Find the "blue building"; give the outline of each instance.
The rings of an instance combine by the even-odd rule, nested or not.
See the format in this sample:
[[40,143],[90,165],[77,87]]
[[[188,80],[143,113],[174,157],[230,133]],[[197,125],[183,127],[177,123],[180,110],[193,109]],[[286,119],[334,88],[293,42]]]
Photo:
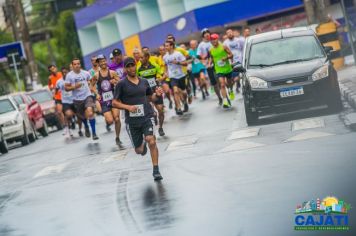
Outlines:
[[82,9],[75,13],[75,19],[82,51],[84,56],[85,66],[90,67],[90,56],[102,53],[108,55],[114,48],[118,47],[125,50],[126,54],[131,54],[134,47],[147,46],[151,48],[156,48],[163,43],[168,33],[174,34],[178,40],[187,40],[193,35],[197,36],[201,29],[206,28],[221,29],[226,26],[238,26],[251,25],[265,23],[264,27],[270,27],[272,24],[267,21],[273,21],[273,16],[277,16],[275,24],[279,24],[282,18],[281,17],[289,16],[292,18],[287,19],[294,27],[296,22],[303,22],[305,25],[306,19],[302,0],[271,0],[267,1],[261,0],[115,0],[97,0],[94,4]]

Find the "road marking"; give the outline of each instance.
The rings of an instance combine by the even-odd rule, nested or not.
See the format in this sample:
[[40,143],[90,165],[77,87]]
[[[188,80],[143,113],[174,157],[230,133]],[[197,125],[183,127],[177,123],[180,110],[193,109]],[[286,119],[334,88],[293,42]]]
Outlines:
[[311,139],[316,138],[325,137],[334,135],[336,134],[327,133],[323,132],[311,131],[308,131],[301,133],[286,140],[283,142],[288,142],[299,141]]
[[260,128],[255,127],[257,128],[249,128],[232,132],[232,133],[228,139],[228,140],[232,140],[246,138],[251,137],[258,136],[260,129]]
[[36,178],[46,176],[53,174],[58,174],[62,172],[69,163],[64,163],[62,164],[61,164],[53,166],[49,166],[44,168],[36,174],[33,178]]
[[239,151],[248,149],[252,149],[253,148],[265,146],[265,144],[258,143],[247,141],[242,140],[240,141],[234,142],[234,143],[226,147],[219,151],[217,152],[220,153],[236,151]]
[[198,140],[199,139],[194,137],[192,138],[186,138],[183,140],[179,140],[171,142],[168,146],[166,150],[169,151],[175,150],[183,148],[189,148],[194,146],[194,144],[196,144]]
[[106,163],[109,163],[114,161],[123,160],[125,159],[128,152],[129,151],[117,151],[119,152],[114,152],[116,153],[112,155],[107,158],[105,158],[105,159],[100,162],[104,164]]
[[320,118],[313,118],[309,119],[306,119],[295,121],[292,123],[292,131],[304,130],[306,129],[321,128],[325,126],[325,124],[324,119]]

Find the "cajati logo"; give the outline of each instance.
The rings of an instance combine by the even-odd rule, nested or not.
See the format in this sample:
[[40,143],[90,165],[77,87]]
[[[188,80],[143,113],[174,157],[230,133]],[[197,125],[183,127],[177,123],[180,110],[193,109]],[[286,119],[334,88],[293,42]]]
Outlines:
[[346,203],[344,200],[340,200],[335,197],[328,196],[321,200],[318,198],[314,200],[306,201],[296,207],[295,214],[295,230],[337,230],[342,231],[350,229],[349,224],[349,217],[348,213],[351,208],[351,205]]

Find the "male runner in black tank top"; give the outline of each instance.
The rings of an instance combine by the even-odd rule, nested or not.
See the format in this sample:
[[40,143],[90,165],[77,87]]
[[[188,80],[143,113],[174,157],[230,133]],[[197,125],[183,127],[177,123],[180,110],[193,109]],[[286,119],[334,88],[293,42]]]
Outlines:
[[121,122],[120,119],[120,110],[112,107],[112,101],[114,97],[114,87],[119,81],[118,73],[112,70],[109,70],[108,66],[107,61],[104,55],[99,55],[97,58],[99,64],[100,70],[96,72],[91,81],[91,85],[94,87],[98,84],[98,89],[99,99],[102,110],[107,126],[109,126],[114,123],[115,124],[116,138],[116,143],[120,149],[124,148],[120,139]]

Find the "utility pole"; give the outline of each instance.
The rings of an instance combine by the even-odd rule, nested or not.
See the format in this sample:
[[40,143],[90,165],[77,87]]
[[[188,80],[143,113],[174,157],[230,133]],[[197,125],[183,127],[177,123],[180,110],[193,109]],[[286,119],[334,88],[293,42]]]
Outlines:
[[34,56],[30,39],[29,31],[24,12],[23,6],[21,0],[6,0],[6,5],[7,15],[9,16],[8,21],[9,19],[11,25],[15,40],[18,41],[22,41],[24,46],[25,54],[26,52],[27,65],[24,65],[24,69],[26,76],[26,89],[28,90],[32,89],[32,82],[37,83],[38,79],[38,71],[37,66],[35,62]]

